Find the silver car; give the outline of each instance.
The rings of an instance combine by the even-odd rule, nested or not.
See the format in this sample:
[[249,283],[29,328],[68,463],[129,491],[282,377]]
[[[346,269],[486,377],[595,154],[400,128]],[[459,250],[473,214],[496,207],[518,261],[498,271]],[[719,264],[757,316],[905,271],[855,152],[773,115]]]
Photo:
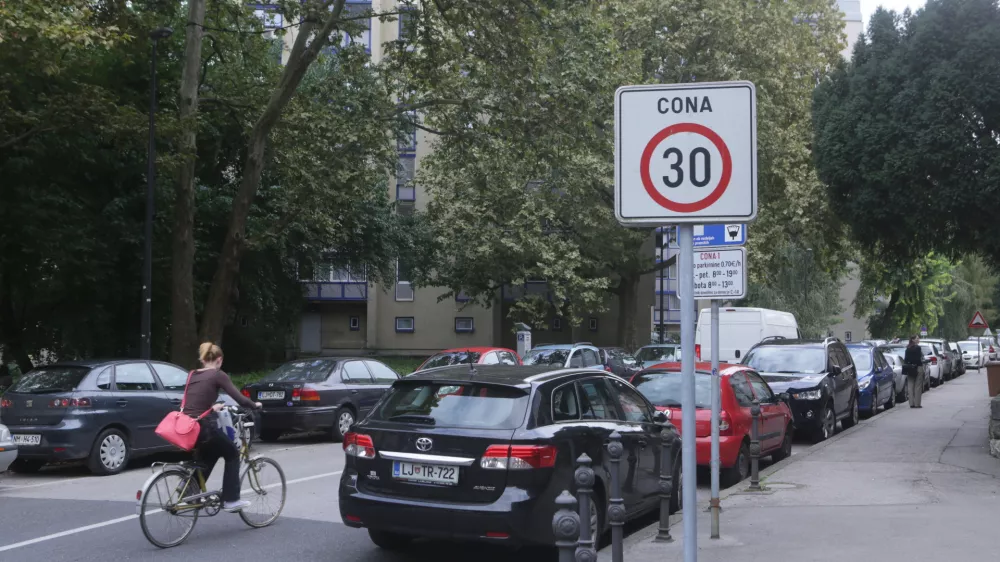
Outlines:
[[18,447],[14,442],[11,434],[8,428],[4,425],[0,424],[0,473],[5,472],[18,455]]
[[985,365],[988,355],[988,351],[979,340],[967,340],[958,342],[957,344],[962,353],[962,357],[966,367],[969,368],[979,370]]
[[903,373],[902,368],[902,358],[885,348],[879,348],[880,351],[883,351],[883,356],[887,363],[892,367],[894,375],[894,388],[897,396],[896,397],[897,402],[904,402],[907,400],[906,381],[906,377]]

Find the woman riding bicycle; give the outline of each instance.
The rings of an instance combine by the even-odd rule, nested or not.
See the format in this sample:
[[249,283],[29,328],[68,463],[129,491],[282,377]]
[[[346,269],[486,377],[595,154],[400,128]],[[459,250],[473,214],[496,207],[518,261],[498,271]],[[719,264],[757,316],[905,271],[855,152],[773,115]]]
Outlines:
[[200,420],[200,431],[195,451],[199,462],[203,467],[205,481],[209,478],[213,468],[221,456],[225,462],[222,495],[224,511],[237,512],[250,506],[250,502],[240,500],[239,452],[234,443],[219,426],[217,413],[223,409],[223,405],[217,403],[220,390],[225,392],[239,404],[247,409],[262,408],[261,403],[252,401],[242,395],[232,382],[228,375],[222,371],[223,353],[220,347],[210,342],[202,343],[199,349],[199,359],[203,367],[193,372],[186,388],[186,401],[183,412],[195,418],[210,409],[211,413]]

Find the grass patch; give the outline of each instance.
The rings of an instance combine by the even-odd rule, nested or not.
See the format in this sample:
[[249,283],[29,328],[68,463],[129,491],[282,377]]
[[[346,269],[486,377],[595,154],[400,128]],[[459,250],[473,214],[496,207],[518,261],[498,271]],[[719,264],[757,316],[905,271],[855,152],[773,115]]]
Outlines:
[[410,375],[428,358],[424,357],[404,357],[387,356],[374,358],[384,363],[402,376]]
[[256,382],[272,371],[269,370],[260,370],[247,373],[239,374],[231,374],[230,376],[235,386],[240,389],[249,384]]

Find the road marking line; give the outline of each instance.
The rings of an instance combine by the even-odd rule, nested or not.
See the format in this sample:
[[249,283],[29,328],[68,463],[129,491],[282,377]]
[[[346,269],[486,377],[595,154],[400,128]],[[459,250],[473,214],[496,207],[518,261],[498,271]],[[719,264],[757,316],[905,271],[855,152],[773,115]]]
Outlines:
[[[131,515],[110,520],[55,533],[4,546],[0,546],[0,552],[3,552],[59,538],[101,528],[119,523],[138,519],[139,515]],[[343,470],[331,472],[285,481],[286,485],[295,484],[338,475],[342,474]],[[265,488],[271,488],[280,486],[281,482],[265,486]],[[149,515],[163,512],[159,509],[149,512]]]
[[89,479],[92,477],[79,477],[70,479],[55,481],[50,481],[37,484],[23,485],[16,485],[0,484],[0,491],[10,491],[34,488],[57,485],[83,480]]

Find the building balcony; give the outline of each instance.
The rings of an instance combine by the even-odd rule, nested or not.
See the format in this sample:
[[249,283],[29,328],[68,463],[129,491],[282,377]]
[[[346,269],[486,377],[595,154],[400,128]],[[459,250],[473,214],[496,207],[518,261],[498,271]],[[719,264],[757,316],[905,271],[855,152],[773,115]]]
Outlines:
[[367,301],[368,297],[368,286],[367,282],[344,281],[302,281],[304,289],[305,298],[310,301]]

